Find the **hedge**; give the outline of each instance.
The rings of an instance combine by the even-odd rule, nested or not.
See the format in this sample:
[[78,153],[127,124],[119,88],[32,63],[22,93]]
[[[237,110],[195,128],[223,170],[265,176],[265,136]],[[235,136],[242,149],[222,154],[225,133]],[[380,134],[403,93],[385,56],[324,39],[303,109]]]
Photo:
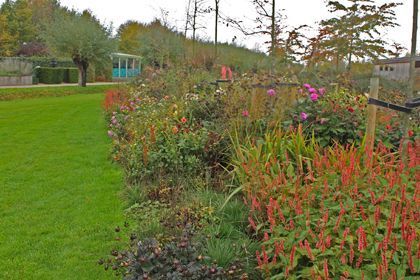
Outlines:
[[23,58],[27,61],[29,61],[33,63],[33,67],[39,66],[42,67],[51,67],[51,63],[54,59],[55,60],[57,64],[56,66],[58,67],[65,68],[75,67],[75,66],[74,62],[70,59],[66,58],[55,58],[55,59],[51,57],[26,57],[28,58]]
[[66,68],[65,71],[65,77],[64,82],[67,83],[78,83],[79,73],[77,68]]
[[61,68],[55,67],[57,68],[47,67],[38,67],[40,68],[35,68],[35,73],[36,79],[34,79],[40,83],[49,84],[60,84],[64,82],[65,83],[77,83],[78,81],[78,69],[76,68]]

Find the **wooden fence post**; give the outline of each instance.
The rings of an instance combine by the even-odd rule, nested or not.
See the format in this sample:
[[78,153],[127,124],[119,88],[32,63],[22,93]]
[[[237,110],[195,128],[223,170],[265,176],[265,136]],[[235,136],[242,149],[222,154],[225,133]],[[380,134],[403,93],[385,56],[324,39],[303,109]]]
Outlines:
[[[366,148],[368,148],[368,151],[372,151],[374,147],[375,135],[376,119],[377,107],[374,105],[369,104],[368,107],[367,125],[366,134]],[[373,77],[370,81],[370,92],[369,97],[377,99],[378,98],[379,86],[379,78],[375,77]]]

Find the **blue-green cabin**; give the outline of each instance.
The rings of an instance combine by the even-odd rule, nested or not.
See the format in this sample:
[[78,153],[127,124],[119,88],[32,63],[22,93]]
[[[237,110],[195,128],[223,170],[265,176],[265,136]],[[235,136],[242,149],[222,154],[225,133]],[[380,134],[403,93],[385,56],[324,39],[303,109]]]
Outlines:
[[112,80],[123,80],[136,77],[140,75],[141,71],[141,57],[139,56],[129,54],[119,53],[112,53],[111,56],[113,65]]

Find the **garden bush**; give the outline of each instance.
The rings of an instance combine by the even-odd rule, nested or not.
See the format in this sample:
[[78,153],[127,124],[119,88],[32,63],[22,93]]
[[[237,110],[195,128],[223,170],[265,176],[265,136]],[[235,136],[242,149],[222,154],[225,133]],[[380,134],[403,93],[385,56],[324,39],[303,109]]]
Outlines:
[[256,255],[261,272],[272,279],[289,279],[293,278],[316,279],[415,279],[419,273],[420,256],[417,226],[420,221],[417,199],[418,187],[418,143],[410,142],[408,150],[410,155],[406,164],[397,153],[393,153],[382,145],[373,151],[366,150],[362,147],[335,145],[324,150],[313,140],[305,142],[302,129],[288,133],[272,133],[257,142],[237,145],[236,173],[250,210],[249,223],[262,245]]
[[77,83],[78,81],[78,69],[76,68],[68,68],[48,67],[37,67],[39,68],[35,68],[35,74],[39,83],[51,84],[72,83]]
[[[331,92],[324,88],[315,89],[310,84],[304,84],[299,91],[297,102],[287,110],[287,117],[283,122],[283,128],[296,127],[302,124],[305,132],[308,137],[314,135],[320,145],[324,147],[330,146],[338,143],[342,145],[361,143],[364,137],[366,129],[367,103],[367,98],[363,95],[352,93],[346,90],[341,90],[337,92]],[[384,111],[378,110],[378,120],[376,129],[378,137],[376,139],[377,143],[380,141],[388,147],[398,149],[402,136],[398,121],[399,115],[394,112]]]

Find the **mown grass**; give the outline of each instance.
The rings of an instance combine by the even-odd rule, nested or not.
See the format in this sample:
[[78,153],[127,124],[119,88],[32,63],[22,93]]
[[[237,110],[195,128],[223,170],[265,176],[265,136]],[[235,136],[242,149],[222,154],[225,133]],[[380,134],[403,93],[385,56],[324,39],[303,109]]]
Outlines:
[[0,88],[0,101],[5,101],[9,100],[22,99],[36,98],[52,96],[63,96],[79,94],[87,94],[102,93],[109,89],[115,88],[119,86],[118,84],[116,85],[91,85],[87,87],[71,86],[59,86],[43,87],[21,88]]
[[114,244],[115,234],[114,227],[122,222],[122,206],[117,194],[122,186],[122,175],[118,167],[114,166],[108,159],[109,141],[106,135],[106,125],[102,114],[101,103],[104,95],[98,94],[88,95],[76,95],[59,98],[43,98],[0,102],[0,268],[0,279],[108,279],[113,277],[113,273],[107,273],[96,263],[98,259],[106,255]]

